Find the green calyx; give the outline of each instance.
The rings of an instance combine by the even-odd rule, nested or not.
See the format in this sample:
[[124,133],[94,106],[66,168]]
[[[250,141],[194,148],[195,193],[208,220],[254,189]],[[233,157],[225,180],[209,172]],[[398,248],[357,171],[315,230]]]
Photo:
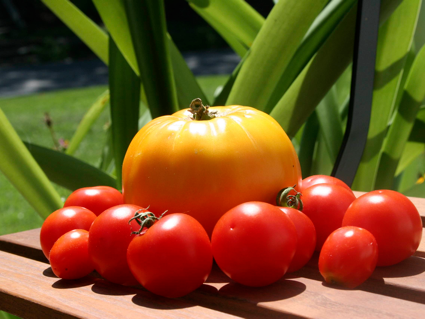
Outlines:
[[134,234],[138,235],[142,232],[144,228],[150,228],[155,222],[160,220],[167,211],[166,211],[158,217],[157,218],[153,212],[147,211],[147,207],[146,209],[141,209],[136,211],[134,217],[131,218],[128,222],[129,225],[133,219],[134,220],[139,224],[140,228],[136,231],[132,231],[131,235],[132,234]]
[[[296,184],[292,187],[288,187],[281,190],[278,194],[276,200],[278,206],[293,208],[302,211],[303,207],[303,203],[301,199],[302,194],[295,189]],[[291,193],[295,192],[295,195],[291,194]]]

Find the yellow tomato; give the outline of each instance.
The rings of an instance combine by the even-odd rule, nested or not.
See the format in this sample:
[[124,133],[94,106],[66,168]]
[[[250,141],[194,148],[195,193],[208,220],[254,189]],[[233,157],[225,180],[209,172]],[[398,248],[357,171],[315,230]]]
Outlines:
[[282,188],[297,185],[301,182],[301,172],[298,158],[291,142],[284,131],[274,119],[265,113],[250,107],[239,106],[209,107],[213,118],[205,120],[195,120],[190,109],[182,110],[170,116],[165,116],[154,119],[139,131],[128,148],[123,165],[123,190],[125,203],[143,206],[158,215],[167,210],[170,213],[186,213],[199,220],[210,236],[218,219],[227,211],[237,205],[249,201],[261,201],[274,204],[277,194]]

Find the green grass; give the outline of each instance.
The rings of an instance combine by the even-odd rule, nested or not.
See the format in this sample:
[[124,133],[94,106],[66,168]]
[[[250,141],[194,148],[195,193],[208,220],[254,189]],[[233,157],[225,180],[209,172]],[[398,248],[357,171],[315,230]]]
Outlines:
[[[53,126],[57,139],[70,140],[78,125],[87,110],[100,94],[106,90],[106,85],[87,88],[66,90],[5,99],[0,99],[0,106],[20,136],[23,140],[47,147],[53,148],[54,146],[51,134],[44,122],[44,113],[48,112],[53,122]],[[0,171],[0,235],[40,227],[43,221]],[[109,110],[106,109],[97,120],[75,154],[76,157],[94,165],[99,163],[102,150],[106,137],[104,133],[105,127],[109,120]],[[213,101],[213,96],[216,89],[226,81],[227,75],[203,76],[198,78],[200,84],[209,99]],[[70,191],[58,186],[54,185],[63,199],[69,195]]]

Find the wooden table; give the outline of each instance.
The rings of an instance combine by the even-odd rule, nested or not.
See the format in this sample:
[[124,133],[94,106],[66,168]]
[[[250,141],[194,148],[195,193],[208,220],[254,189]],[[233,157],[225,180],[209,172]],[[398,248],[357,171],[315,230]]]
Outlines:
[[[201,287],[183,298],[169,299],[154,295],[140,287],[125,287],[109,283],[94,273],[84,279],[73,281],[61,280],[55,277],[41,250],[39,242],[39,228],[28,231],[0,236],[0,309],[25,318],[230,318],[234,317],[255,318],[380,318],[420,318],[425,316],[425,233],[417,253],[398,265],[377,268],[371,278],[354,290],[334,288],[325,285],[317,268],[317,256],[314,256],[307,266],[295,273],[286,276],[274,284],[263,288],[250,288],[241,286],[232,282],[218,269],[214,268],[207,282]],[[425,225],[425,199],[411,198],[420,212]]]

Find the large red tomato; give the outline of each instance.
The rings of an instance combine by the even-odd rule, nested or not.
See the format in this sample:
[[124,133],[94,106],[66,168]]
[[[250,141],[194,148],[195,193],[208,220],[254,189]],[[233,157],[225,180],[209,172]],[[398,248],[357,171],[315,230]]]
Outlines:
[[259,201],[274,203],[276,195],[282,188],[297,185],[301,182],[300,166],[296,153],[290,140],[277,122],[267,114],[250,107],[239,106],[209,107],[209,115],[203,115],[201,120],[196,120],[190,110],[182,110],[172,115],[156,118],[140,130],[128,148],[123,165],[123,189],[125,202],[151,208],[153,212],[162,212],[166,210],[170,213],[183,212],[195,217],[204,227],[210,236],[216,222],[226,211],[239,204],[249,201]]
[[379,249],[378,266],[387,266],[395,264],[407,258],[413,254],[419,246],[422,235],[422,222],[418,211],[412,202],[405,196],[395,191],[387,190],[377,190],[365,194],[356,199],[347,210],[342,223],[343,226],[356,226],[367,229],[373,234],[378,244]]
[[312,175],[302,180],[301,188],[301,192],[311,186],[319,184],[334,184],[339,185],[346,188],[351,191],[351,189],[346,183],[339,179],[332,176],[324,175]]

